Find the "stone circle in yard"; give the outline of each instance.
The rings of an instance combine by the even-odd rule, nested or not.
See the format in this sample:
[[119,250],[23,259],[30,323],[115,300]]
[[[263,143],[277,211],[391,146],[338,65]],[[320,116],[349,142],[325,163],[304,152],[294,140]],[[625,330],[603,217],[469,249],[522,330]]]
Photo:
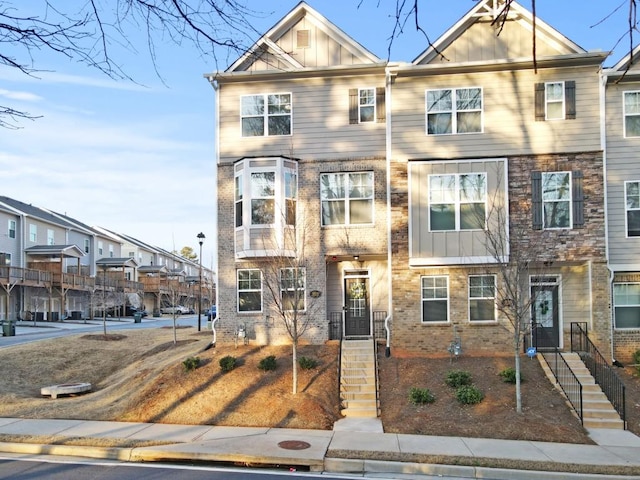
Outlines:
[[68,383],[66,384],[62,384],[49,386],[41,388],[41,395],[46,396],[51,396],[52,399],[56,399],[58,395],[68,395],[82,393],[90,391],[92,387],[90,383]]

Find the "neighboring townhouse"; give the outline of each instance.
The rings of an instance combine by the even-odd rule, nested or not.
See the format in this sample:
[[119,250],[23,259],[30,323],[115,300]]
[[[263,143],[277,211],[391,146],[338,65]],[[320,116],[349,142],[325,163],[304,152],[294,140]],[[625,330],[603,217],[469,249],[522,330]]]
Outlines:
[[224,320],[218,328],[227,339],[241,326],[246,327],[250,339],[260,344],[286,342],[289,337],[266,300],[265,272],[274,258],[304,256],[304,264],[279,271],[283,279],[294,274],[298,279],[282,286],[283,298],[294,289],[303,292],[305,315],[311,316],[304,341],[319,343],[333,335],[340,339],[343,322],[346,335],[372,335],[372,317],[386,318],[389,299],[387,259],[387,211],[385,70],[386,63],[372,54],[302,1],[227,70],[206,75],[215,90],[217,111],[218,251],[218,315]]
[[[412,63],[392,63],[377,58],[302,1],[225,71],[205,75],[215,90],[218,187],[218,313],[224,320],[220,332],[230,336],[243,324],[253,341],[262,344],[288,340],[267,305],[264,275],[274,256],[296,256],[295,248],[305,245],[305,274],[298,287],[310,302],[312,295],[323,299],[307,341],[320,342],[333,338],[389,335],[389,348],[400,354],[445,354],[453,336],[460,336],[466,354],[512,353],[512,326],[500,310],[498,265],[532,246],[544,252],[529,261],[530,273],[521,289],[536,300],[531,311],[535,334],[526,336],[529,346],[568,348],[571,322],[582,322],[604,355],[612,355],[609,271],[607,267],[605,228],[604,163],[600,119],[600,70],[607,53],[586,51],[538,18],[536,24],[536,60],[532,56],[533,15],[513,1],[503,28],[499,16],[505,1],[482,0]],[[490,247],[487,230],[504,231],[510,242],[500,252]],[[281,296],[289,294],[284,274]],[[298,243],[286,243],[293,232]]]
[[638,63],[640,56],[640,46],[636,48],[612,67],[603,71],[603,83],[605,90],[604,103],[605,107],[604,124],[606,147],[606,171],[608,254],[611,273],[612,302],[613,308],[612,341],[613,358],[625,363],[631,362],[633,353],[640,348],[640,122],[640,67]]

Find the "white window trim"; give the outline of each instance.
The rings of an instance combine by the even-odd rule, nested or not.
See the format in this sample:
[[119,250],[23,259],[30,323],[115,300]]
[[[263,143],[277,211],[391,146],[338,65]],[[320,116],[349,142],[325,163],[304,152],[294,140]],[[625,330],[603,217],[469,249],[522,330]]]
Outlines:
[[[358,88],[358,123],[377,123],[377,91],[375,87],[367,87],[363,88]],[[360,96],[362,91],[368,91],[372,91],[373,97],[373,104],[361,105],[360,100]],[[361,107],[370,107],[373,106],[373,115],[372,120],[368,121],[362,121],[361,112]]]
[[628,207],[627,200],[628,185],[632,183],[637,183],[640,190],[640,180],[630,180],[624,182],[624,203],[625,213],[624,218],[625,216],[625,234],[626,238],[636,239],[640,238],[639,236],[629,236],[628,213],[630,211],[640,211],[640,207],[638,208],[631,209]]
[[[451,323],[450,312],[450,290],[449,275],[421,275],[420,278],[419,289],[420,287],[420,311],[421,325],[442,325]],[[422,295],[422,278],[446,278],[447,296],[446,300],[447,316],[447,321],[429,321],[424,319],[423,303],[430,301],[441,301],[444,299],[424,299]]]
[[52,229],[47,229],[47,245],[54,245],[55,243],[55,231]]
[[[244,139],[252,138],[275,137],[287,137],[293,135],[293,92],[270,92],[268,93],[261,93],[242,95],[240,98],[240,108],[239,112],[240,116],[240,137]],[[268,124],[269,117],[282,116],[286,116],[283,114],[279,114],[269,115],[268,110],[268,97],[271,95],[290,95],[290,104],[291,108],[288,115],[290,118],[290,132],[285,135],[269,135]],[[243,133],[242,122],[243,118],[258,118],[260,115],[242,115],[242,99],[248,97],[258,97],[262,96],[264,100],[264,111],[262,115],[264,122],[263,135],[249,136],[244,136]]]
[[[236,270],[236,310],[238,314],[244,315],[248,315],[262,313],[264,308],[263,274],[259,269],[251,268],[244,268]],[[239,285],[239,273],[242,271],[255,271],[259,272],[260,276],[260,289],[240,290]],[[240,291],[245,292],[260,292],[260,310],[242,311],[240,309]]]
[[14,220],[8,220],[8,229],[7,234],[8,238],[15,239],[17,235],[17,222]]
[[[636,327],[618,327],[615,316],[616,307],[615,298],[615,285],[640,285],[640,282],[614,282],[613,284],[614,288],[612,290],[613,323],[614,330],[619,331],[636,331],[640,330],[640,326]],[[630,307],[640,307],[640,304],[636,305],[623,305],[619,308]]]
[[[430,137],[435,136],[460,135],[467,135],[480,134],[484,133],[484,92],[482,87],[476,86],[470,86],[466,87],[448,87],[429,89],[425,90],[424,100],[425,98],[425,134]],[[476,109],[462,110],[459,112],[480,112],[480,130],[476,132],[458,132],[456,112],[458,112],[456,108],[456,92],[460,90],[470,90],[473,89],[479,89],[481,98],[481,109]],[[451,110],[435,111],[428,112],[427,96],[428,92],[439,91],[443,91],[449,89],[452,93],[452,106]],[[428,130],[428,115],[431,113],[451,113],[451,133],[436,133],[430,134]]]
[[[320,224],[322,228],[343,228],[347,226],[351,228],[370,227],[375,224],[375,174],[373,170],[368,170],[364,171],[329,172],[322,172],[319,177],[320,189]],[[323,222],[322,203],[325,200],[322,195],[322,183],[321,179],[323,175],[345,175],[347,180],[346,187],[345,185],[346,194],[345,198],[341,199],[331,200],[332,201],[342,201],[345,205],[345,223],[335,224],[329,224],[325,225]],[[349,184],[349,174],[360,174],[362,173],[370,173],[372,177],[371,214],[371,223],[351,223],[350,214],[349,203],[352,199],[348,196]],[[353,200],[363,200],[363,198],[356,198]]]
[[29,224],[29,240],[32,244],[37,242],[37,225],[33,224]]
[[302,291],[303,308],[297,310],[298,313],[302,313],[306,312],[306,290],[307,286],[306,269],[305,267],[288,267],[284,268],[281,268],[279,272],[280,278],[280,300],[282,304],[283,311],[288,312],[296,311],[292,309],[285,309],[284,307],[283,292],[288,291],[292,292],[296,289],[292,288],[283,289],[282,282],[282,272],[285,270],[298,270],[302,272],[303,276],[303,287],[296,290]]
[[627,135],[626,124],[626,120],[627,116],[640,116],[640,113],[628,114],[626,112],[626,103],[625,98],[627,94],[636,94],[640,97],[640,90],[631,90],[622,92],[622,110],[623,108],[622,122],[623,132],[624,138],[640,138],[640,135],[635,135],[631,136]]
[[[279,172],[277,166],[271,167],[256,168],[250,169],[248,177],[249,185],[248,193],[249,221],[248,225],[251,227],[268,227],[273,228],[278,222],[278,211],[282,212],[282,203],[279,210],[278,207],[279,204],[277,200],[279,191],[283,191],[283,187],[278,188],[278,174]],[[253,223],[253,200],[272,200],[274,206],[273,219],[273,223]],[[253,196],[253,191],[252,187],[254,174],[262,174],[264,173],[273,173],[274,177],[273,195],[269,196]],[[244,205],[243,203],[243,217],[244,215]],[[248,195],[243,195],[243,201],[246,196]]]
[[[542,190],[541,194],[542,210],[542,224],[543,230],[566,230],[573,229],[573,176],[571,171],[550,171],[546,172],[541,172],[541,186]],[[559,174],[569,174],[569,191],[568,200],[559,200],[555,201],[551,200],[545,200],[544,195],[545,175],[556,175]],[[548,203],[555,203],[568,202],[569,204],[569,225],[565,227],[550,227],[546,225],[545,205]]]
[[[469,323],[474,324],[482,324],[497,323],[498,319],[497,300],[497,276],[494,274],[474,274],[468,276],[468,317]],[[494,319],[490,320],[471,320],[471,302],[472,298],[479,300],[493,300],[494,310]],[[470,279],[473,277],[492,277],[494,284],[494,297],[471,297],[471,283]]]
[[[549,121],[560,120],[565,120],[566,116],[566,105],[565,82],[563,81],[555,81],[551,82],[545,82],[545,120]],[[561,101],[556,100],[550,101],[548,97],[549,88],[548,87],[554,84],[560,84],[561,86],[562,96]],[[550,118],[548,112],[548,108],[550,103],[561,103],[561,116],[557,118]]]
[[[428,184],[429,192],[427,195],[428,218],[429,232],[462,232],[485,231],[487,224],[488,196],[487,192],[488,172],[466,172],[462,173],[444,173],[428,174]],[[430,193],[431,177],[441,177],[443,176],[455,176],[455,197],[453,202],[455,209],[455,228],[452,230],[433,230],[431,224],[431,218],[430,211],[432,203],[430,197]],[[460,199],[460,177],[464,175],[485,175],[484,190],[484,198],[485,224],[484,228],[462,229],[460,228],[461,216],[461,205],[480,203],[482,202],[462,202]],[[447,203],[441,202],[432,204],[435,205],[445,204]]]

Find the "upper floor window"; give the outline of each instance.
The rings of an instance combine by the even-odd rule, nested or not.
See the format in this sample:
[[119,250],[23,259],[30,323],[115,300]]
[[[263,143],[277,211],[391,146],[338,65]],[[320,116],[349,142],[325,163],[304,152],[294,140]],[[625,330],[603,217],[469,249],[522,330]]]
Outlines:
[[98,241],[98,253],[99,255],[103,255],[103,243],[102,241]]
[[89,253],[90,251],[90,240],[88,239],[84,239],[84,251],[85,253]]
[[109,257],[112,258],[114,257],[114,249],[113,245],[109,244]]
[[285,171],[284,177],[285,185],[285,223],[288,225],[294,226],[296,222],[297,200],[297,174],[290,171]]
[[37,225],[33,224],[30,224],[29,227],[29,241],[34,243],[37,242]]
[[241,227],[243,224],[243,174],[238,174],[235,178],[234,198],[235,206],[235,227]]
[[358,172],[356,173],[335,173],[321,174],[321,188],[322,226],[335,225],[369,224],[373,223],[374,172]]
[[473,275],[469,277],[469,317],[470,321],[496,321],[496,287],[495,282],[497,278],[493,275]]
[[560,172],[532,172],[532,212],[534,229],[563,229],[580,227],[584,224],[583,201],[583,174],[579,171],[570,172],[562,171]]
[[613,288],[614,318],[615,328],[620,329],[629,328],[640,329],[640,283],[614,283]]
[[11,264],[11,253],[0,252],[0,266],[10,266]]
[[368,123],[384,123],[386,115],[385,106],[385,89],[382,87],[373,88],[349,89],[349,124]]
[[631,237],[640,236],[640,181],[630,181],[625,183],[625,203],[627,232],[627,236]]
[[242,269],[237,271],[238,312],[258,312],[262,311],[262,275],[260,270],[256,269]]
[[16,221],[14,220],[8,220],[8,237],[14,239],[16,238]]
[[282,93],[278,94],[271,94],[249,95],[241,97],[241,125],[243,137],[289,135],[291,134],[292,96],[290,93]]
[[470,173],[466,174],[429,175],[429,219],[430,231],[446,231],[461,230],[484,229],[486,224],[486,173]]
[[365,89],[359,89],[359,123],[375,122],[376,117],[375,112],[376,108],[375,89],[371,88]]
[[623,92],[624,98],[623,106],[624,122],[624,132],[625,137],[640,137],[640,91]]
[[535,117],[536,121],[571,119],[576,119],[576,90],[575,81],[555,81],[557,82],[535,83]]
[[426,90],[426,115],[427,135],[478,133],[482,132],[482,115],[483,109],[482,88],[469,88],[430,90]]
[[449,287],[447,276],[422,276],[421,282],[422,318],[422,322],[448,322]]
[[251,224],[256,225],[269,225],[274,223],[275,217],[275,172],[259,172],[255,173],[251,173]]
[[280,283],[282,307],[284,311],[305,311],[305,294],[306,272],[304,268],[284,268],[280,270]]
[[47,245],[54,245],[55,243],[55,233],[53,229],[47,229]]

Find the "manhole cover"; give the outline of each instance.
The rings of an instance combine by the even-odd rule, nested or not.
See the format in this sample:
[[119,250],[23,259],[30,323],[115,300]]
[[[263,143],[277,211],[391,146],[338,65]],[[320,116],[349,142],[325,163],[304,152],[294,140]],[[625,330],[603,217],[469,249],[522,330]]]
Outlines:
[[280,448],[291,450],[302,450],[310,448],[310,444],[304,441],[294,440],[288,440],[277,443]]

